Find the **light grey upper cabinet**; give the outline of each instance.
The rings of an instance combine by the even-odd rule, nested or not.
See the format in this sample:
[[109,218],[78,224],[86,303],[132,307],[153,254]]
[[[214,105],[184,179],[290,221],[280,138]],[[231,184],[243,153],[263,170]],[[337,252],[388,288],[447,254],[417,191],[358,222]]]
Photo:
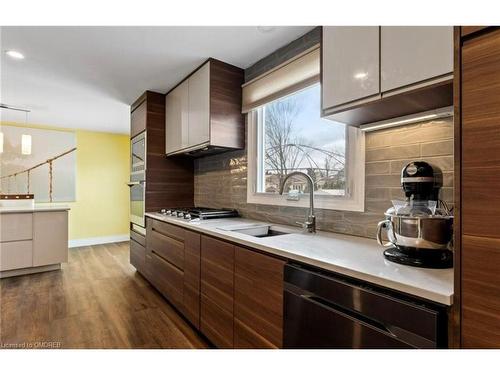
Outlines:
[[449,26],[382,26],[381,31],[381,88],[382,92],[396,89],[453,73],[453,27]]
[[189,87],[189,106],[188,147],[192,147],[204,143],[209,142],[210,138],[210,103],[210,61],[198,70],[187,80]]
[[242,69],[211,58],[204,63],[165,96],[165,119],[166,155],[187,154],[195,157],[227,151],[233,149],[240,149],[244,147],[244,118],[241,112],[242,98],[241,86],[244,81],[244,73]]
[[453,27],[374,27],[354,26],[350,27],[330,26],[323,27],[321,48],[322,52],[321,77],[322,91],[322,116],[326,118],[353,126],[368,124],[451,106],[453,102]]
[[188,81],[184,81],[167,95],[165,99],[166,123],[166,154],[188,147],[188,120],[189,106]]
[[323,27],[322,73],[323,77],[322,85],[323,95],[323,108],[336,107],[354,101],[379,95],[380,89],[379,62],[379,27]]

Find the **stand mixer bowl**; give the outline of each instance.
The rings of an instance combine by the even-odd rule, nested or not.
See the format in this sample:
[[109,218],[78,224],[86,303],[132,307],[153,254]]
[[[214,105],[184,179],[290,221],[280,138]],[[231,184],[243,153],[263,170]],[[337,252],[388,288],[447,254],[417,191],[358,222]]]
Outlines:
[[[386,247],[391,246],[395,246],[398,248],[402,248],[438,250],[451,250],[453,235],[453,216],[438,216],[416,217],[403,216],[386,212],[386,219],[378,223],[377,234],[377,240],[379,244]],[[382,239],[382,232],[384,229],[387,233],[388,243],[384,243]]]

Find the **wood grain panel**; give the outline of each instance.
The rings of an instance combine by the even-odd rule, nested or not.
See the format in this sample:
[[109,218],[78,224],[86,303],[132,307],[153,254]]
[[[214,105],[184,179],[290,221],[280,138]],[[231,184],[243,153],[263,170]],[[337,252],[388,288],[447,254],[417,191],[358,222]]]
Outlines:
[[219,348],[223,348],[228,349],[233,348],[234,344],[233,318],[233,314],[222,308],[221,308],[209,298],[202,293],[201,296],[201,311],[200,328],[207,338]]
[[201,236],[201,293],[214,302],[221,308],[227,310],[232,316],[233,312],[234,275],[234,245],[206,236]]
[[[250,250],[239,247],[235,247],[235,318],[241,323],[235,328],[245,331],[236,335],[235,346],[240,347],[246,347],[253,342],[264,347],[282,347],[283,329],[283,276],[285,261]],[[249,335],[258,335],[252,340],[247,339]]]
[[175,306],[179,309],[182,309],[183,303],[183,272],[172,265],[154,253],[151,256],[151,275],[150,280],[157,289]]
[[200,328],[200,256],[201,238],[200,234],[186,230],[185,235],[185,251],[184,274],[184,309],[186,316],[195,327]]
[[463,347],[470,348],[500,348],[500,239],[486,238],[463,235],[462,240],[462,340]]
[[210,143],[214,146],[220,146],[234,148],[244,148],[245,142],[244,116],[241,112],[242,108],[242,91],[241,87],[244,82],[244,71],[239,68],[215,59],[210,59]]
[[164,235],[157,231],[153,228],[148,234],[147,243],[153,253],[159,256],[181,270],[185,269],[184,268],[184,243],[170,237]]
[[158,220],[151,219],[151,227],[153,230],[180,242],[184,242],[185,232],[183,228]]
[[498,224],[500,221],[500,196],[498,188],[500,185],[500,167],[496,168],[462,168],[462,233],[468,235],[493,237],[500,238],[500,230]]
[[253,349],[278,348],[274,344],[268,341],[262,336],[240,321],[236,317],[234,320],[234,347],[240,349]]
[[200,296],[199,287],[198,289],[185,282],[184,281],[183,302],[183,312],[186,318],[198,329],[200,329]]
[[145,211],[157,211],[162,208],[171,207],[193,206],[194,192],[194,170],[193,160],[186,158],[165,158],[165,96],[164,94],[147,91],[132,106],[131,110],[142,105],[140,101],[145,101],[146,107],[146,142],[147,158],[145,202]]
[[464,43],[462,51],[462,163],[464,169],[471,168],[500,167],[500,94],[500,41],[500,29],[473,39]]
[[460,38],[461,28],[458,26],[454,26],[454,67],[453,88],[454,110],[454,229],[453,237],[454,247],[454,252],[453,257],[454,265],[454,287],[453,304],[451,308],[449,323],[449,348],[459,348],[461,344],[460,322],[461,320],[461,231],[461,213],[462,209],[461,204],[461,131],[461,36]]

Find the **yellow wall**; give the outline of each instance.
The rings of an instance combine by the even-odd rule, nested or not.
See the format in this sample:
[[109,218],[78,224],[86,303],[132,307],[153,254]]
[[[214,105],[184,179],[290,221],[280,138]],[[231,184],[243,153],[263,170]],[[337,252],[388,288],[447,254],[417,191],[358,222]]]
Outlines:
[[129,166],[130,140],[128,135],[92,132],[78,130],[76,134],[77,146],[77,161],[76,202],[70,202],[69,239],[76,239],[129,234],[129,189],[126,183],[129,179]]
[[[128,135],[76,130],[77,153],[76,158],[76,201],[67,203],[71,208],[69,215],[69,240],[111,236],[129,235],[129,189],[126,183],[129,179],[130,140]],[[57,130],[70,131],[74,130],[29,124],[25,125],[3,122],[2,125],[9,125],[52,129]]]

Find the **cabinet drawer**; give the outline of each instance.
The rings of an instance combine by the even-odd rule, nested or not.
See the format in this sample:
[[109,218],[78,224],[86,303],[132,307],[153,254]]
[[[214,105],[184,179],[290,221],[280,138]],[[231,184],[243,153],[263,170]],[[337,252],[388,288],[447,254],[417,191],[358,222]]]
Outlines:
[[233,348],[233,314],[220,307],[206,296],[202,294],[201,297],[201,310],[200,329],[210,340],[213,343],[219,348]]
[[32,243],[31,239],[26,241],[20,241],[8,242],[0,243],[0,271],[4,271],[32,267]]
[[228,243],[204,236],[202,236],[201,245],[201,293],[221,307],[232,314],[233,310],[234,278],[234,246]]
[[130,240],[130,262],[138,271],[142,273],[145,269],[145,264],[146,258],[145,249],[142,245],[137,242],[133,240]]
[[160,257],[153,253],[151,256],[151,263],[149,271],[150,273],[150,280],[163,295],[175,306],[180,309],[182,309],[183,299],[183,272],[178,269]]
[[153,229],[149,234],[148,241],[148,245],[152,252],[163,258],[177,267],[182,270],[184,267],[184,243],[179,241],[175,239],[164,235],[158,232]]
[[9,214],[0,214],[0,242],[17,241],[24,240],[28,240],[32,239],[33,233],[33,215],[30,213],[13,213]]
[[166,236],[168,236],[178,241],[183,242],[184,240],[184,236],[185,230],[179,227],[163,222],[156,220],[151,220],[151,226],[152,230],[160,233]]
[[138,233],[133,230],[130,230],[130,238],[138,243],[144,247],[146,246],[146,240],[144,235]]

